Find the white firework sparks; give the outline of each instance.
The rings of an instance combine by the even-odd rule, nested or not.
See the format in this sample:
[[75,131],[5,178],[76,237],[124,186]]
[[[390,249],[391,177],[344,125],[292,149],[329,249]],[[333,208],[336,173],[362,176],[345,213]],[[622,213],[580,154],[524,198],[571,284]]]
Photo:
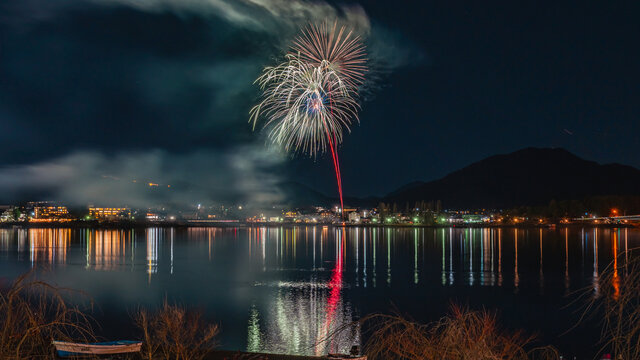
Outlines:
[[357,113],[359,108],[356,94],[347,82],[343,81],[341,74],[327,61],[321,61],[316,65],[302,60],[299,55],[288,54],[284,63],[274,67],[267,67],[256,81],[263,91],[261,102],[250,110],[250,120],[255,127],[261,115],[266,118],[265,127],[270,128],[269,137],[277,144],[281,145],[288,151],[308,153],[312,156],[342,142],[344,129],[349,131],[353,120],[358,121]]

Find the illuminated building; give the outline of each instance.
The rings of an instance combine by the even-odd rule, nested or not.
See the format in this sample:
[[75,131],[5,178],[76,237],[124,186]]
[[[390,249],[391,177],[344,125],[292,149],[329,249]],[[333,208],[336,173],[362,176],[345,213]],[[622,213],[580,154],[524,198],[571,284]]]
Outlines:
[[94,207],[90,207],[89,212],[90,216],[97,219],[129,219],[131,216],[131,210],[128,208],[108,208]]
[[344,214],[348,214],[352,212],[356,212],[358,210],[355,208],[344,208],[343,210],[342,208],[342,211]]
[[151,221],[158,221],[160,220],[160,216],[156,213],[147,212],[146,215],[146,220]]
[[474,214],[463,214],[462,217],[462,221],[466,223],[478,223],[487,222],[491,219],[487,216]]
[[69,214],[68,210],[66,206],[35,206],[34,209],[34,219],[65,219],[69,218]]
[[11,221],[13,220],[13,216],[12,209],[10,206],[0,206],[0,221],[2,222]]

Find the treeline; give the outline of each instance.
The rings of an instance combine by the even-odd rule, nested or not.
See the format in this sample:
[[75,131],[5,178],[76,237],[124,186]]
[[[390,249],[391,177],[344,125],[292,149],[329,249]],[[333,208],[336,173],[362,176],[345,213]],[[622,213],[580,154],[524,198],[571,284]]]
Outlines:
[[382,215],[386,215],[395,214],[402,212],[405,214],[411,214],[417,212],[431,212],[440,213],[442,210],[442,202],[439,200],[435,201],[416,201],[411,208],[409,203],[402,204],[402,207],[399,207],[397,203],[390,203],[380,202],[377,207],[378,212]]
[[427,225],[432,225],[436,224],[436,216],[442,212],[442,203],[439,199],[438,201],[419,201],[414,203],[412,208],[407,202],[401,209],[397,203],[390,203],[380,202],[377,207],[377,210],[379,214],[387,223],[396,221],[401,219],[397,219],[394,217],[400,214],[408,217],[413,221]]
[[[559,200],[552,199],[548,204],[535,206],[521,206],[509,209],[453,209],[460,210],[491,212],[500,212],[505,215],[512,216],[555,218],[559,219],[568,217],[573,218],[587,215],[608,216],[614,215],[619,216],[640,214],[640,196],[597,196],[580,199]],[[440,214],[443,210],[443,203],[439,200],[436,201],[418,201],[411,203],[379,203],[377,209],[382,216],[391,215],[402,213],[408,216],[428,217],[434,214]]]
[[[575,200],[551,200],[547,206],[523,206],[505,211],[506,214],[517,216],[539,216],[551,218],[559,218],[568,217],[573,218],[587,215],[608,216],[614,215],[619,216],[640,214],[640,196],[598,196]],[[613,213],[614,209],[617,212]]]

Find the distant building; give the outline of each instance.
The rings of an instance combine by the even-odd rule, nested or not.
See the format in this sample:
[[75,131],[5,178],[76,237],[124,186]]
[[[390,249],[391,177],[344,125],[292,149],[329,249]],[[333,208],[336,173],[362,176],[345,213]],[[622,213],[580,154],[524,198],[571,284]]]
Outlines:
[[317,214],[321,217],[326,218],[330,218],[334,216],[334,215],[331,211],[327,210],[324,210],[320,212]]
[[353,208],[345,208],[343,209],[342,210],[343,214],[347,215],[348,214],[352,212],[355,212],[359,209]]
[[447,222],[450,223],[456,224],[457,223],[463,223],[464,221],[464,220],[461,215],[459,215],[456,213],[454,213],[447,218]]
[[161,219],[159,215],[160,214],[148,212],[146,214],[146,220],[149,221],[157,221],[161,220]]
[[354,223],[359,223],[361,219],[360,213],[356,212],[357,211],[353,211],[348,213],[348,218],[349,222]]
[[25,212],[24,208],[19,207],[15,206],[10,206],[9,208],[0,213],[0,221],[6,222],[17,221],[24,221],[28,219],[27,213]]
[[283,213],[284,218],[287,219],[293,219],[295,220],[299,215],[300,214],[296,211],[287,211]]
[[33,212],[34,214],[33,219],[66,219],[70,218],[68,210],[66,206],[35,206]]
[[463,214],[462,217],[463,222],[468,223],[478,223],[489,222],[490,218],[489,216],[478,214]]
[[97,219],[110,220],[128,219],[131,218],[131,210],[128,208],[110,208],[94,207],[90,207],[89,212],[90,216]]
[[12,221],[13,219],[13,214],[10,208],[5,210],[3,210],[0,214],[0,221],[5,222]]

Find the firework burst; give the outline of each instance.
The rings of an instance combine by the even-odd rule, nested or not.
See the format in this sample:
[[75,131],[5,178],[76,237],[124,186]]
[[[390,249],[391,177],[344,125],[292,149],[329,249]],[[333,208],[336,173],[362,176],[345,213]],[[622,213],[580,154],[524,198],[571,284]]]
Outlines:
[[357,119],[358,104],[346,84],[338,73],[324,63],[317,67],[300,60],[300,56],[289,54],[286,62],[274,67],[268,67],[256,81],[263,91],[262,101],[251,110],[250,119],[255,127],[261,115],[266,118],[265,127],[270,128],[269,135],[272,141],[284,147],[287,151],[300,152],[316,156],[318,152],[323,152],[332,146],[342,141],[344,129],[349,131],[352,121]]
[[315,66],[319,66],[323,65],[328,66],[339,74],[347,86],[353,91],[357,93],[359,87],[364,81],[364,77],[367,70],[366,65],[366,55],[365,48],[360,40],[359,36],[354,35],[352,31],[343,26],[339,27],[335,21],[332,26],[325,22],[320,25],[310,25],[302,31],[301,35],[296,38],[292,47],[292,52],[300,54],[302,60],[307,62]]
[[262,74],[256,81],[262,91],[261,102],[250,110],[250,119],[255,129],[260,117],[266,118],[265,127],[270,128],[269,137],[273,142],[282,146],[288,151],[306,153],[313,157],[329,149],[332,154],[342,209],[343,205],[341,178],[337,147],[342,142],[344,130],[349,131],[351,124],[358,119],[358,89],[363,82],[366,71],[365,49],[359,38],[343,27],[338,28],[337,23],[330,27],[325,23],[319,26],[309,25],[295,41],[284,62],[276,66],[265,68]]

